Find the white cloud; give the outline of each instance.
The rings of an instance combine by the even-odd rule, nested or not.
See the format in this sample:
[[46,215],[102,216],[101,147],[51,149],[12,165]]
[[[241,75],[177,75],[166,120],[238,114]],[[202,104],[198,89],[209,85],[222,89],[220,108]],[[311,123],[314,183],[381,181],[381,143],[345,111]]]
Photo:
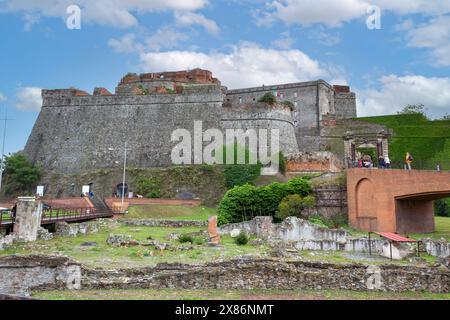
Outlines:
[[408,31],[407,36],[409,46],[419,48],[431,49],[432,62],[435,64],[445,66],[450,66],[450,16],[441,16],[431,19],[428,23],[419,26]]
[[130,53],[135,52],[140,50],[140,45],[136,43],[136,35],[131,33],[123,36],[122,38],[118,39],[111,39],[108,41],[108,45],[113,48],[116,52],[123,53]]
[[291,36],[289,32],[283,32],[280,38],[271,42],[272,45],[280,49],[290,49],[294,43],[295,42],[293,38]]
[[42,103],[41,90],[43,89],[36,87],[24,87],[19,90],[19,91],[17,95],[16,107],[21,110],[27,110],[38,111],[41,109]]
[[[137,25],[137,20],[134,14],[141,13],[168,10],[183,11],[192,11],[200,9],[207,4],[208,0],[110,0],[79,0],[75,3],[81,7],[82,21],[92,22],[102,25],[108,25],[123,28],[131,27]],[[28,15],[27,21],[33,21],[31,14],[36,18],[40,16],[67,18],[66,10],[68,6],[74,4],[74,0],[6,0],[0,4],[0,11],[17,12],[21,12]]]
[[177,24],[183,26],[199,25],[204,28],[207,32],[211,34],[216,35],[220,32],[220,29],[216,22],[205,17],[201,14],[190,12],[175,12],[175,19]]
[[221,80],[223,84],[231,88],[239,88],[272,84],[277,83],[286,83],[300,81],[307,81],[320,78],[331,79],[338,76],[328,69],[321,66],[318,61],[312,59],[300,50],[283,50],[267,49],[253,43],[245,42],[233,47],[230,53],[213,52],[208,53],[189,51],[145,52],[140,55],[144,72],[155,72],[163,70],[176,70],[191,69],[199,67],[210,70]]
[[383,76],[380,80],[381,86],[379,90],[357,90],[358,104],[358,116],[370,116],[396,113],[408,104],[424,104],[431,115],[439,116],[448,112],[450,105],[450,78],[444,77],[432,77],[428,78],[420,75],[410,75],[400,77],[396,75]]
[[269,23],[279,19],[290,24],[299,24],[307,26],[315,24],[322,24],[331,27],[336,27],[340,26],[344,23],[359,18],[364,18],[367,14],[367,8],[371,5],[376,5],[380,7],[383,12],[388,11],[400,15],[414,14],[435,15],[441,15],[450,12],[450,1],[446,0],[338,0],[272,0],[266,2],[266,10],[263,11],[260,23]]
[[117,52],[122,53],[131,53],[136,52],[141,53],[145,51],[158,51],[165,48],[172,48],[189,39],[188,35],[175,29],[174,27],[166,26],[159,29],[153,34],[149,36],[142,36],[138,37],[135,33],[129,33],[118,39],[110,39],[107,44]]
[[1,102],[6,100],[6,96],[0,92],[0,102]]
[[267,4],[268,11],[266,11],[262,19],[270,22],[279,19],[290,24],[299,24],[308,26],[319,23],[332,27],[340,26],[344,22],[363,16],[366,12],[367,7],[367,3],[360,0],[343,0],[339,1],[331,0],[275,0]]
[[153,51],[154,50],[158,51],[164,48],[172,48],[178,45],[180,42],[188,40],[188,35],[182,32],[178,31],[172,27],[167,26],[159,29],[152,35],[145,39],[146,48]]
[[321,28],[315,28],[315,29],[311,31],[309,36],[310,38],[315,40],[319,43],[326,46],[333,46],[338,44],[342,41],[339,35],[331,33],[326,31]]

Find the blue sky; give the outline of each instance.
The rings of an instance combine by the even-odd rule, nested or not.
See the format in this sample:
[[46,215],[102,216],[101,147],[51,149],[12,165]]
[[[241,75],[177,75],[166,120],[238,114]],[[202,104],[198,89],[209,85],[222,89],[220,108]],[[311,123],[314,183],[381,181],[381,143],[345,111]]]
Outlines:
[[[171,71],[199,67],[211,70],[229,88],[322,79],[334,84],[349,84],[357,94],[359,116],[396,113],[405,104],[425,104],[431,117],[439,117],[450,112],[450,0],[340,0],[258,0],[252,1],[162,0],[78,0],[0,0],[0,118],[8,107],[8,117],[15,119],[8,122],[6,153],[18,151],[23,148],[40,109],[40,89],[74,87],[91,92],[96,87],[105,87],[113,91],[121,77],[129,72]],[[67,29],[67,6],[77,4],[81,10],[81,29]],[[372,4],[381,9],[381,30],[367,28],[368,9]]]

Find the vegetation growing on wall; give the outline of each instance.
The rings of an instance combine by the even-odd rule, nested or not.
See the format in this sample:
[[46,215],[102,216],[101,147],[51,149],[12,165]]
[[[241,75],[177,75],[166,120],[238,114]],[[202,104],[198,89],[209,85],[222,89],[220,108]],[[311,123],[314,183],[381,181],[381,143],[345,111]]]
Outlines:
[[136,179],[135,184],[136,192],[139,194],[143,195],[147,198],[159,198],[161,197],[161,193],[160,182],[156,177],[149,177],[141,176]]
[[275,215],[276,218],[281,221],[291,216],[300,217],[303,209],[312,207],[316,204],[315,197],[311,196],[302,197],[301,195],[297,194],[292,194],[294,195],[289,195],[284,198],[279,205],[278,210]]
[[266,103],[272,105],[276,103],[276,97],[272,94],[274,93],[269,92],[265,94],[257,101],[260,102]]
[[18,193],[21,193],[21,195],[34,195],[34,190],[39,180],[40,176],[40,170],[29,162],[23,154],[17,153],[5,157],[5,164],[4,179],[3,183],[4,187],[4,192],[6,195],[10,195]]
[[[227,156],[233,155],[233,159],[232,164],[226,164],[224,167],[224,174],[225,184],[228,189],[232,188],[236,186],[240,186],[244,185],[248,183],[252,185],[259,176],[260,176],[262,167],[260,163],[252,164],[251,157],[254,156],[256,160],[256,156],[250,153],[249,149],[236,143],[233,145],[229,145],[223,146],[222,150],[217,156],[218,158],[222,158],[223,163],[228,163],[231,161],[227,161]],[[239,154],[244,155],[244,159],[239,159]]]
[[403,164],[406,152],[410,152],[414,159],[413,168],[435,170],[438,163],[442,170],[450,170],[450,120],[430,120],[422,113],[411,113],[409,112],[397,115],[361,118],[358,120],[381,124],[393,129],[394,133],[390,140],[390,155],[392,163],[394,167],[401,168]]
[[312,190],[308,179],[304,178],[295,178],[286,183],[282,183],[276,182],[266,186],[258,187],[248,184],[241,186],[236,186],[227,192],[220,203],[218,209],[218,221],[220,225],[238,222],[251,219],[255,216],[260,215],[269,215],[274,216],[278,209],[280,202],[287,196],[293,194],[297,194],[303,197],[307,196]]
[[286,101],[288,100],[284,101],[281,103],[292,110],[290,111],[294,110],[295,106],[294,105],[291,101]]

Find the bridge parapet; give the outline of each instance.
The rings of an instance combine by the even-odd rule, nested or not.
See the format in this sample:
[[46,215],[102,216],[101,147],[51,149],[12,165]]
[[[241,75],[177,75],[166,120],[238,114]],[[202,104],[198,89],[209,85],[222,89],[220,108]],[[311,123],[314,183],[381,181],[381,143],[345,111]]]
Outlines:
[[347,169],[347,191],[350,225],[358,229],[369,231],[409,233],[425,233],[434,231],[434,213],[433,200],[441,198],[450,197],[450,171],[435,171],[362,169]]

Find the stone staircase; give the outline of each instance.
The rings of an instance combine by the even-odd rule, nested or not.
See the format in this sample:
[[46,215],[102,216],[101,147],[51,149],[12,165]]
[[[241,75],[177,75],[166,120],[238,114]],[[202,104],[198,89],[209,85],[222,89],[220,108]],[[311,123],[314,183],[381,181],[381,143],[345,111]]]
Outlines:
[[94,197],[90,199],[96,211],[96,215],[97,215],[101,214],[106,216],[108,215],[113,216],[114,214],[114,212],[108,206],[103,199],[101,199],[96,196],[94,196]]

